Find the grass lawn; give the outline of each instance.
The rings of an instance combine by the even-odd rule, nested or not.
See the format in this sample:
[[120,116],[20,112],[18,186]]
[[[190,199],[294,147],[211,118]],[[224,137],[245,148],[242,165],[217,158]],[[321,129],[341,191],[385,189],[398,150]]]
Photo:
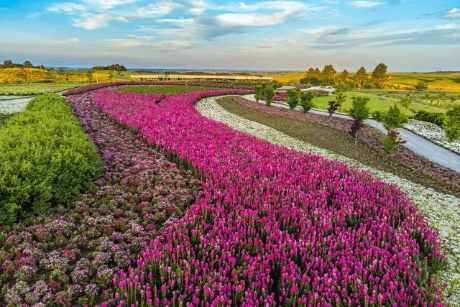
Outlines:
[[3,93],[33,94],[40,94],[42,90],[50,89],[56,92],[62,91],[68,89],[86,85],[91,83],[58,83],[40,83],[18,84],[0,84],[0,95]]
[[221,90],[226,88],[215,87],[199,86],[170,86],[131,86],[118,89],[118,91],[125,92],[131,92],[149,94],[161,94],[170,95],[183,93],[187,92],[191,92],[211,90]]
[[[342,112],[346,112],[348,110],[352,107],[352,96],[366,96],[371,98],[368,105],[372,112],[377,110],[382,111],[388,110],[395,102],[398,103],[400,99],[398,98],[393,98],[389,96],[386,96],[386,100],[381,100],[379,95],[375,93],[346,92],[347,98],[342,108]],[[441,112],[445,113],[447,109],[440,108],[433,106],[424,105],[419,103],[413,102],[406,111],[402,106],[398,105],[403,112],[407,115],[413,115],[409,109],[413,109],[417,111],[422,110],[433,112]],[[316,108],[322,109],[326,109],[329,107],[328,102],[335,99],[335,96],[321,96],[313,98],[313,102],[316,104]]]

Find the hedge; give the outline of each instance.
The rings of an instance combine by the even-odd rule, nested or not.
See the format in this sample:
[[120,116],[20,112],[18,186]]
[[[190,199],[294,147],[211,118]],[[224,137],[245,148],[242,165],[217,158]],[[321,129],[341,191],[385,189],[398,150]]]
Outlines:
[[102,163],[97,153],[95,146],[88,137],[65,99],[55,94],[48,94],[32,99],[24,112],[12,116],[0,128],[0,190],[0,224],[6,224],[14,222],[22,218],[50,212],[51,208],[59,204],[69,205],[75,196],[92,187],[95,180],[101,175]]

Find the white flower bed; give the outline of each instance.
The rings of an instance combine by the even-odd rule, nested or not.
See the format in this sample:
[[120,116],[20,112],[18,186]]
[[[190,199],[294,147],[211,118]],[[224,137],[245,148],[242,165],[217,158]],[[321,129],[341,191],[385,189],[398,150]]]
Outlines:
[[23,99],[17,99],[19,100],[14,100],[6,102],[4,102],[0,101],[0,114],[11,114],[24,111],[25,107],[27,106],[28,102]]
[[451,143],[448,142],[445,136],[444,131],[442,128],[432,123],[421,121],[411,119],[404,127],[406,129],[425,138],[438,145],[460,154],[460,140],[455,141]]
[[375,177],[392,184],[396,184],[411,199],[417,203],[419,208],[424,212],[426,219],[434,229],[439,230],[438,240],[445,241],[444,245],[448,252],[448,267],[441,275],[442,282],[446,282],[449,286],[444,291],[446,298],[450,306],[460,306],[460,223],[460,199],[450,195],[439,193],[433,190],[400,178],[392,174],[371,168],[351,159],[335,154],[330,151],[313,146],[307,143],[293,138],[272,128],[248,120],[228,112],[218,105],[215,100],[217,97],[200,100],[196,105],[196,109],[204,116],[212,119],[216,121],[226,123],[235,130],[239,130],[279,145],[320,155],[326,158],[339,160],[345,162],[350,165],[369,172]]

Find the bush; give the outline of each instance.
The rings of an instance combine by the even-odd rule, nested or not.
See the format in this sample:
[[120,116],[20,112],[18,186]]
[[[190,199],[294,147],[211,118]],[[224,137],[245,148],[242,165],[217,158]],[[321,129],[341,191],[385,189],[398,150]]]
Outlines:
[[85,133],[70,107],[63,98],[57,95],[52,94],[36,97],[31,101],[24,112],[13,116],[0,128],[0,162],[0,209],[2,213],[0,217],[0,224],[6,224],[31,215],[47,213],[51,207],[61,204],[68,204],[72,201],[73,197],[90,188],[95,180],[100,174],[102,164],[97,154],[96,148]]
[[446,118],[446,116],[444,113],[430,112],[422,110],[419,110],[414,117],[414,119],[421,121],[429,122],[438,125],[439,127],[443,127],[443,124]]
[[452,142],[460,138],[460,106],[456,106],[450,110],[446,113],[447,117],[443,125],[444,127],[446,137],[449,142]]

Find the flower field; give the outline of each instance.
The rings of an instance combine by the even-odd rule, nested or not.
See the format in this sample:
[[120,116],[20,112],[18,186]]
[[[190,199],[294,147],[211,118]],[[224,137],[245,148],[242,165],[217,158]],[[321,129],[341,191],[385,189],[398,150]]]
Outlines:
[[379,140],[385,135],[366,124],[357,137],[363,142],[356,146],[353,139],[348,133],[352,123],[351,119],[335,118],[330,121],[326,116],[289,110],[284,108],[268,106],[239,97],[218,100],[220,104],[227,110],[240,116],[269,126],[296,138],[301,139],[321,148],[330,150],[337,154],[356,160],[364,164],[387,172],[391,172],[401,177],[437,190],[455,195],[460,197],[460,174],[450,169],[434,163],[404,147],[400,148],[400,153],[388,155]]
[[[96,145],[104,164],[104,175],[96,181],[96,187],[81,196],[72,208],[56,207],[49,215],[41,215],[7,226],[0,226],[0,285],[1,291],[0,306],[93,306],[105,300],[113,300],[114,294],[112,280],[115,274],[134,265],[145,244],[158,235],[162,225],[182,216],[183,210],[193,202],[202,189],[200,181],[193,178],[191,172],[179,168],[160,155],[132,132],[113,123],[95,106],[89,94],[66,97],[86,132]],[[162,99],[164,95],[150,96],[151,101]]]
[[415,205],[397,188],[375,179],[368,173],[353,169],[341,162],[281,147],[234,130],[223,124],[206,119],[198,114],[193,105],[197,99],[211,95],[227,94],[233,91],[209,91],[168,96],[157,104],[145,95],[120,93],[103,90],[95,94],[95,102],[112,118],[138,131],[140,135],[175,161],[187,167],[204,180],[202,197],[187,209],[184,216],[168,226],[161,237],[155,237],[143,252],[134,267],[116,274],[113,281],[117,291],[115,298],[117,306],[144,305],[169,306],[175,305],[206,306],[224,306],[231,305],[254,306],[443,306],[441,290],[435,287],[436,277],[435,273],[445,265],[444,255],[436,239],[437,233],[429,227]]

